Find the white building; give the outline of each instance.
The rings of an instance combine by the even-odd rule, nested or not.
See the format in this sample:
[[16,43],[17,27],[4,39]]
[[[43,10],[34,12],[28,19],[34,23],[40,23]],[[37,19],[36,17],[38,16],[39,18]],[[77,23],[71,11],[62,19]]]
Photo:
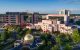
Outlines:
[[[43,21],[37,24],[36,24],[35,28],[37,26],[40,26],[44,33],[45,32],[52,32],[59,31],[61,33],[67,33],[71,34],[72,32],[72,28],[69,26],[64,25],[66,24],[60,24],[60,21],[54,20],[41,20]],[[37,28],[38,28],[39,27],[37,27]]]
[[59,24],[58,26],[59,28],[57,29],[61,32],[59,33],[67,33],[65,34],[69,33],[67,34],[72,34],[73,30],[72,30],[71,26],[67,26],[64,24]]
[[64,24],[62,23],[66,24],[67,24],[67,23],[69,19],[67,18],[70,18],[66,15],[62,14],[48,14],[47,16],[46,14],[46,19],[48,19],[60,21],[61,24]]
[[40,29],[41,29],[42,22],[38,22],[37,24],[34,24],[35,29],[39,30]]
[[27,30],[28,29],[35,29],[35,26],[33,24],[29,23],[26,25]]
[[[43,30],[43,32],[52,32],[52,31],[57,31],[57,28],[56,28],[58,26],[56,25],[58,23],[55,20],[42,20],[42,22],[39,22],[38,24],[35,24],[35,27],[40,28]],[[55,27],[56,26],[56,27]]]
[[40,23],[41,29],[45,32],[49,31],[52,32],[52,24],[51,26],[52,22],[51,20],[42,20],[42,23]]
[[48,14],[47,16],[46,14],[46,19],[44,20],[41,21],[43,22],[38,22],[38,23],[33,25],[27,26],[25,27],[31,29],[31,28],[38,29],[42,29],[44,33],[45,32],[53,32],[58,31],[62,33],[72,33],[72,30],[70,26],[66,26],[67,21],[69,20],[67,15],[61,14]]

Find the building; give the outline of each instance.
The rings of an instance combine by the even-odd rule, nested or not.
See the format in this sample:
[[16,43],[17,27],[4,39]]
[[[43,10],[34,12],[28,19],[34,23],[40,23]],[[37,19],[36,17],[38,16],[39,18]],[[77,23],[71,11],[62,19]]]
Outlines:
[[0,14],[0,24],[6,24],[19,25],[26,25],[26,23],[34,23],[32,24],[37,23],[42,21],[42,15],[46,15],[44,14],[40,14],[37,12],[32,13],[24,12],[6,12],[6,14]]
[[40,14],[40,15],[42,19],[42,20],[46,19],[46,15],[49,15],[47,14]]
[[42,18],[40,14],[36,12],[32,13],[25,13],[27,12],[23,13],[23,11],[20,16],[21,16],[21,24],[31,23],[34,24],[39,22],[43,19]]
[[26,25],[27,23],[31,23],[32,17],[32,13],[24,12],[20,12],[20,25]]
[[38,23],[38,14],[40,13],[33,13],[32,20],[33,25],[34,23]]
[[51,27],[52,21],[48,20],[42,20],[42,24],[41,27],[44,32],[50,31],[51,33],[52,31],[52,25]]
[[72,27],[71,26],[67,26],[64,24],[59,24],[58,27],[58,31],[59,29],[60,33],[72,34],[73,32]]
[[27,25],[26,23],[26,28],[29,29],[35,29],[35,27],[32,23],[28,23]]
[[19,25],[20,24],[19,19],[19,12],[6,12],[6,15],[4,17],[4,23],[15,25]]
[[52,32],[59,31],[61,33],[66,33],[67,35],[67,33],[70,34],[73,32],[72,27],[70,26],[66,26],[65,24],[61,24],[60,21],[55,20],[57,19],[53,20],[48,19],[46,20],[42,20],[42,22],[40,22],[37,24],[35,24],[35,27],[42,29],[43,32]]
[[5,18],[6,14],[0,14],[0,28],[2,28],[5,23]]
[[61,22],[59,23],[61,24],[67,24],[69,20],[68,16],[67,15],[57,14],[48,14],[47,16],[46,14],[46,19],[49,19],[54,20],[54,19]]
[[42,22],[37,22],[39,23],[34,24],[34,26],[36,30],[40,30],[41,28]]
[[5,14],[0,14],[0,23],[4,23],[4,17],[7,15]]
[[[36,27],[43,30],[43,32],[49,32],[58,31],[57,28],[57,21],[55,20],[41,20],[43,21],[33,25],[35,25],[35,27]],[[56,26],[56,27],[55,28],[55,26]]]
[[64,15],[70,16],[70,11],[65,9],[63,9],[59,11],[60,16],[61,14]]
[[80,14],[70,14],[71,19],[75,20],[73,21],[75,22],[76,21],[80,21]]

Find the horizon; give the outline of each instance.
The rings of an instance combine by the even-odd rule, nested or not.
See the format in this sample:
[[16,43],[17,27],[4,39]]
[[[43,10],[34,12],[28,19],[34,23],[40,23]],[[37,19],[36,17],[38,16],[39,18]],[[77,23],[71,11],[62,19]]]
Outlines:
[[0,13],[11,12],[24,12],[28,11],[31,12],[35,12],[48,13],[57,13],[58,10],[62,9],[66,9],[71,10],[71,13],[79,13],[80,15],[80,0],[0,0],[0,4],[1,8],[0,9]]

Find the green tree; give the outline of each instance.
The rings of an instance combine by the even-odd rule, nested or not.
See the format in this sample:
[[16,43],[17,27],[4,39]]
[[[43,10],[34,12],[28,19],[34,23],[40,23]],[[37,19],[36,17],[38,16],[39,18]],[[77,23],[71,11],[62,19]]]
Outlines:
[[44,34],[40,36],[45,45],[47,45],[48,41],[47,36],[48,35]]
[[67,43],[71,43],[72,41],[71,36],[69,35],[61,34],[57,36],[56,37],[56,41],[59,45],[63,46],[64,44],[64,47]]
[[22,29],[18,26],[17,28],[16,26],[16,32],[18,32],[18,34],[21,30]]
[[44,44],[40,46],[36,49],[39,50],[51,50],[50,46]]
[[72,38],[74,43],[80,43],[80,36],[78,32],[78,29],[76,29],[73,31]]
[[8,34],[9,39],[12,35],[12,31],[8,31],[7,36]]
[[22,36],[19,34],[16,35],[18,39],[21,39]]
[[52,50],[60,50],[60,47],[58,45],[54,45],[51,49]]
[[[51,40],[53,39],[51,37],[53,37],[49,34],[43,34],[40,36],[42,40],[44,45],[49,46],[54,46],[54,44]],[[54,41],[55,40],[53,40],[53,41]]]
[[60,35],[59,35],[56,37],[56,41],[58,45],[61,45],[62,43]]
[[75,23],[76,25],[80,25],[80,21],[76,21]]
[[36,49],[39,50],[44,50],[45,45],[43,45],[45,44],[41,45]]
[[1,35],[1,40],[5,40],[5,33],[0,33]]
[[32,30],[30,29],[26,31],[26,34],[30,34]]
[[65,44],[67,45],[64,47],[64,50],[72,50],[72,46],[68,45],[70,44]]

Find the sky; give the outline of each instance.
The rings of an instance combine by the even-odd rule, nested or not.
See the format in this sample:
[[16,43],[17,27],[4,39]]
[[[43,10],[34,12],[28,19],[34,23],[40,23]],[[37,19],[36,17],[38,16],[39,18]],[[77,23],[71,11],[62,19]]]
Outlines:
[[55,13],[61,9],[68,9],[72,11],[72,13],[80,13],[79,10],[80,12],[80,0],[0,0],[0,13],[8,12],[12,11],[10,12],[19,12],[17,11],[22,12],[22,11],[26,12],[24,11],[35,12],[41,12],[48,13],[46,12],[51,13]]

